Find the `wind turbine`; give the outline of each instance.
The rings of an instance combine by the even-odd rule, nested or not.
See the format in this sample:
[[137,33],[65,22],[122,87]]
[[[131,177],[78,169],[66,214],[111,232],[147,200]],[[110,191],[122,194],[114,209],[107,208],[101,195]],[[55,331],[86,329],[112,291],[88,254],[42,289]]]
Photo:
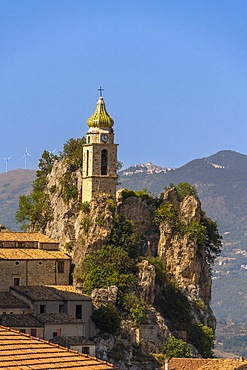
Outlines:
[[26,148],[23,158],[24,156],[25,168],[26,170],[27,168],[27,157],[30,156],[30,157],[32,156],[28,153],[27,146]]
[[2,159],[6,161],[6,171],[4,172],[8,172],[8,162],[11,158],[11,156],[7,158],[4,158]]
[[57,149],[52,150],[54,151],[49,151],[48,150],[49,154],[54,154],[55,153]]

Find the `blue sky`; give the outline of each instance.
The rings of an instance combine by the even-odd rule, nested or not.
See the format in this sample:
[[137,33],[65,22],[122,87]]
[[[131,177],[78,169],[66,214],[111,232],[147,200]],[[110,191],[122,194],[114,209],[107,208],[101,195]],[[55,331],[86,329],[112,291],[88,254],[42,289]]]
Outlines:
[[1,158],[12,156],[9,162],[9,170],[24,167],[24,154],[26,145],[32,157],[28,157],[27,167],[35,170],[43,150],[61,150],[67,140],[85,135],[87,128],[86,121],[93,112],[98,98],[98,86],[104,86],[103,94],[108,112],[115,120],[116,141],[119,145],[119,158],[125,166],[150,161],[156,164],[169,167],[178,167],[193,159],[208,156],[220,150],[229,149],[247,154],[246,140],[247,132],[247,1],[241,0],[100,0],[0,0],[0,122],[1,126],[0,153],[0,172],[5,172],[5,161]]

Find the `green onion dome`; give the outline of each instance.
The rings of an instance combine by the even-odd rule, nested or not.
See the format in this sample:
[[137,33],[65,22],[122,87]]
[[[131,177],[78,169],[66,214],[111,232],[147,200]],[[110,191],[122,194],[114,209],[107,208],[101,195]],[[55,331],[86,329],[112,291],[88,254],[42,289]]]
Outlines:
[[106,110],[104,101],[102,96],[100,96],[96,106],[96,109],[93,115],[88,119],[87,123],[89,127],[107,128],[111,128],[114,124],[114,120],[109,116]]

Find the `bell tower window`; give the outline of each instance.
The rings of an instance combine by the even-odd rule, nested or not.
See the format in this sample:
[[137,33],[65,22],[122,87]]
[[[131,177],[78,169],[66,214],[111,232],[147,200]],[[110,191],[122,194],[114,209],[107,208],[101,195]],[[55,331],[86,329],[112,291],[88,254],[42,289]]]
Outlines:
[[88,176],[89,172],[89,150],[87,150],[86,155],[86,176]]
[[107,175],[108,159],[108,151],[105,149],[103,149],[101,153],[101,175]]

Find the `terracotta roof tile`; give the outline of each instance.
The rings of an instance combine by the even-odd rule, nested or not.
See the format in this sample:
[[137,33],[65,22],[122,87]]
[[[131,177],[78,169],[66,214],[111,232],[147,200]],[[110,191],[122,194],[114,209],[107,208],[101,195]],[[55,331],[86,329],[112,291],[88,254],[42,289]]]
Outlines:
[[58,344],[64,347],[67,347],[75,345],[94,345],[94,343],[83,336],[65,336],[67,337],[61,336],[57,336],[49,340],[51,343]]
[[19,286],[11,287],[11,290],[14,290],[19,293],[24,295],[32,300],[44,300],[57,301],[61,300],[80,301],[91,301],[90,297],[84,294],[78,289],[72,286],[50,286]]
[[49,324],[76,324],[85,322],[83,320],[74,318],[74,317],[64,313],[50,313],[48,314],[34,314],[33,316],[39,321],[44,324],[46,323]]
[[36,260],[40,260],[44,259],[48,260],[61,259],[65,260],[66,259],[70,259],[70,258],[66,253],[58,251],[50,251],[37,249],[11,248],[0,248],[0,260],[29,260],[31,259]]
[[34,328],[39,327],[43,327],[43,325],[41,321],[33,315],[31,314],[1,314],[0,317],[0,324],[7,327],[14,327],[18,328],[23,327],[32,327]]
[[37,370],[41,369],[48,370],[56,369],[71,370],[76,370],[80,369],[87,370],[104,370],[117,369],[113,365],[92,357],[53,344],[40,339],[31,337],[0,325],[0,368],[8,370]]
[[0,308],[2,309],[11,308],[9,309],[15,308],[28,309],[29,307],[26,303],[12,295],[10,292],[0,292]]
[[53,243],[58,244],[59,242],[41,233],[35,232],[32,233],[28,232],[1,232],[0,235],[0,242],[32,242],[49,243],[49,244]]
[[247,370],[247,361],[241,362],[237,360],[229,359],[213,359],[183,358],[172,358],[169,363],[169,370]]

